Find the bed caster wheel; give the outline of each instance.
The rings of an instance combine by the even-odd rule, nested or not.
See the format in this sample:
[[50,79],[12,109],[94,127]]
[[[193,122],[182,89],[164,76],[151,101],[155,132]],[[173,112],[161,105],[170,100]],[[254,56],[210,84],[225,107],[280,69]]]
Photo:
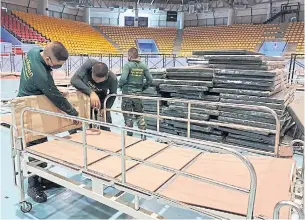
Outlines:
[[32,209],[32,204],[28,202],[24,201],[25,202],[21,202],[21,207],[20,208],[23,213],[27,213],[31,211]]

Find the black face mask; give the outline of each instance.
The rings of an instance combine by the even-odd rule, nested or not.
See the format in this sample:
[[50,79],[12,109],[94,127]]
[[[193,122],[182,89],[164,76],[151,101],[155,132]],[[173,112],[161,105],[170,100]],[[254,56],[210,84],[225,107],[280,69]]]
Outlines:
[[54,65],[52,60],[49,56],[49,58],[52,64],[52,67],[51,65],[47,65],[51,68],[54,69],[58,69],[62,67],[62,65]]

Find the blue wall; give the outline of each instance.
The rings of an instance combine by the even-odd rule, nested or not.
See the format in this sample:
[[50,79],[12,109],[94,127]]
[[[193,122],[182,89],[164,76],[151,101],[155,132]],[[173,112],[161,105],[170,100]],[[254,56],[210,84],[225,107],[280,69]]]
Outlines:
[[138,48],[141,54],[146,53],[159,53],[159,51],[156,44],[154,40],[150,39],[138,39],[136,40]]
[[13,45],[22,45],[22,42],[20,41],[6,30],[2,27],[1,28],[1,37],[5,42],[9,42],[10,43]]
[[284,51],[286,46],[286,42],[282,42],[284,41],[280,42],[264,42],[262,46],[261,47],[259,52],[264,54],[266,56],[280,56],[282,55]]

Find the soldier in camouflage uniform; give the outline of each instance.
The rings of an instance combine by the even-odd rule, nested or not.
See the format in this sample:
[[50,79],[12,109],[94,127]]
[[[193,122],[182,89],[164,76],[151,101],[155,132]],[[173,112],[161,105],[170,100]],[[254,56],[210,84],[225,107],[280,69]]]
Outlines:
[[[119,82],[119,86],[122,90],[122,94],[128,94],[139,95],[152,84],[152,77],[146,65],[140,61],[138,54],[138,50],[135,48],[130,48],[128,51],[128,62],[124,65],[122,74]],[[124,111],[143,113],[143,107],[142,100],[138,99],[134,99],[123,97],[122,100],[122,104],[121,109]],[[133,127],[133,114],[123,114],[126,127]],[[136,115],[137,123],[139,129],[146,130],[146,124],[143,116]],[[132,136],[132,132],[127,132],[127,135]],[[146,83],[144,83],[144,78],[146,79]]]

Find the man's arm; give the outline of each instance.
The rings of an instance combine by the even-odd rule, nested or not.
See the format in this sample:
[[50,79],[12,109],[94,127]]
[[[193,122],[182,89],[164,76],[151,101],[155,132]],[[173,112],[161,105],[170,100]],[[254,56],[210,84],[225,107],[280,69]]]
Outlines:
[[153,80],[151,73],[150,74],[148,67],[147,69],[147,65],[144,69],[144,75],[146,79],[146,82],[143,89],[145,90],[146,89],[152,84]]
[[89,59],[76,71],[71,79],[71,83],[76,89],[89,96],[91,96],[90,95],[92,91],[90,87],[83,82],[83,79],[88,70],[93,66],[96,61],[91,59]]
[[57,87],[56,87],[53,79],[51,78],[46,78],[41,76],[40,77],[38,73],[34,79],[36,85],[41,92],[57,107],[64,112],[70,115],[74,116],[78,116],[78,112],[76,110],[60,92]]
[[121,88],[122,90],[123,85],[127,83],[127,81],[129,73],[129,68],[127,64],[125,64],[123,68],[119,83],[119,88]]
[[[117,79],[116,77],[110,88],[109,89],[109,94],[115,94],[117,93],[117,89],[118,85],[117,87],[118,81],[117,83]],[[106,104],[107,109],[109,109],[113,106],[114,102],[115,102],[116,96],[113,96],[109,98]]]

